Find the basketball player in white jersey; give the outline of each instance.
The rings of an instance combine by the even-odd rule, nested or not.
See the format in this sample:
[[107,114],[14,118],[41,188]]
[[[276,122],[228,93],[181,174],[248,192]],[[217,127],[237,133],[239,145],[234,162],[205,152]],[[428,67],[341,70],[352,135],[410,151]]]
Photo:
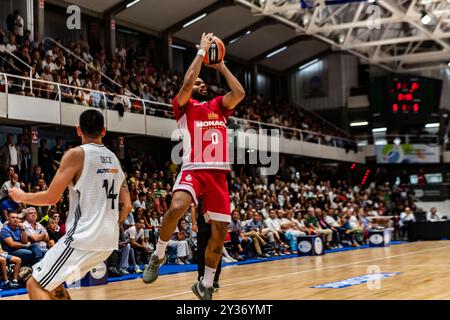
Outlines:
[[10,196],[17,202],[38,206],[52,205],[57,203],[65,189],[69,187],[70,209],[67,221],[67,233],[49,250],[41,261],[33,266],[33,273],[27,282],[27,288],[31,300],[66,300],[71,299],[63,284],[67,281],[74,282],[84,277],[87,272],[100,263],[105,261],[118,246],[119,227],[125,220],[131,210],[131,202],[126,180],[119,161],[115,155],[102,144],[102,139],[106,132],[103,115],[99,111],[91,109],[84,112],[80,115],[80,122],[77,131],[82,140],[82,146],[68,150],[62,159],[60,166],[47,191],[36,193],[26,193],[19,189],[9,189]]

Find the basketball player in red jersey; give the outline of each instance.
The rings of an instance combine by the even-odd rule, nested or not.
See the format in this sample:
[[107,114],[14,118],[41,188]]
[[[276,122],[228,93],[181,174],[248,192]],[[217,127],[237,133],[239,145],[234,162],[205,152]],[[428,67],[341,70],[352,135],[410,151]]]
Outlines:
[[198,52],[187,72],[181,89],[173,101],[173,107],[178,126],[183,131],[183,165],[173,189],[173,197],[169,210],[165,213],[157,246],[144,272],[143,279],[144,283],[153,283],[158,277],[159,267],[164,261],[167,244],[178,223],[179,219],[186,213],[192,202],[197,204],[198,196],[203,195],[203,210],[206,222],[211,224],[211,236],[205,254],[205,260],[206,264],[204,278],[192,286],[193,291],[200,300],[211,300],[213,281],[216,269],[221,259],[222,249],[227,231],[227,227],[231,220],[230,213],[230,203],[226,176],[230,169],[228,154],[228,144],[226,123],[235,108],[245,95],[245,91],[239,82],[229,70],[222,61],[210,67],[220,72],[224,77],[231,91],[224,96],[219,96],[207,102],[207,87],[204,82],[199,76],[205,55],[211,47],[214,37],[212,33],[203,33]]

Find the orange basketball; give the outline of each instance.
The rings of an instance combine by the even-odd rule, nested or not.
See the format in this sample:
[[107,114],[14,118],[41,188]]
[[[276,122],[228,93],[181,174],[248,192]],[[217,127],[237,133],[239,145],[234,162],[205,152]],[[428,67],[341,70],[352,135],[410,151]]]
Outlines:
[[203,60],[203,61],[206,65],[215,64],[221,62],[224,58],[226,50],[223,41],[217,37],[214,37],[214,39],[210,48],[206,54]]

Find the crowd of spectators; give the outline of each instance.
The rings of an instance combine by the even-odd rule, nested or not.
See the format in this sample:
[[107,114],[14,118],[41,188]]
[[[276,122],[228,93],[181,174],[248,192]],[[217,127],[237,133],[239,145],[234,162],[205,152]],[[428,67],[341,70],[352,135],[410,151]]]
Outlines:
[[[278,176],[261,176],[254,172],[254,167],[244,166],[235,169],[230,173],[229,188],[232,212],[232,218],[223,255],[224,262],[297,253],[297,237],[304,235],[317,235],[323,238],[326,248],[330,249],[345,246],[358,246],[366,244],[369,228],[378,228],[377,217],[394,216],[390,224],[382,227],[393,227],[397,238],[406,238],[407,223],[415,219],[414,213],[417,209],[412,196],[405,188],[388,183],[372,184],[365,188],[349,184],[347,180],[341,179],[335,169],[325,168],[318,163],[298,166],[283,158]],[[8,196],[7,189],[12,187],[21,188],[31,193],[47,189],[64,153],[75,145],[58,137],[50,150],[46,139],[41,139],[38,154],[39,165],[31,170],[30,143],[29,132],[18,136],[8,135],[6,144],[0,148],[1,185],[0,194],[1,228],[0,235],[0,265],[8,266],[10,281],[4,278],[5,287],[15,288],[18,268],[35,264],[65,233],[65,223],[68,210],[68,194],[64,194],[56,205],[43,207],[29,207],[11,200]],[[158,163],[149,154],[128,148],[122,162],[129,186],[133,208],[122,227],[118,247],[108,260],[110,275],[123,275],[132,272],[142,273],[142,265],[146,264],[155,247],[164,214],[170,204],[172,187],[175,182],[179,168],[170,161]],[[196,261],[196,229],[189,210],[180,222],[169,244],[169,259],[171,263],[188,264]],[[434,208],[429,214],[429,220],[441,219]]]
[[[8,26],[7,32],[0,26],[0,52],[7,50],[13,53],[30,66],[33,79],[59,83],[62,102],[113,109],[120,113],[129,112],[143,113],[145,109],[148,114],[172,118],[171,108],[163,105],[143,103],[135,98],[164,103],[171,105],[172,100],[182,85],[182,75],[155,66],[132,45],[126,47],[120,44],[112,57],[108,57],[102,44],[91,45],[81,35],[79,40],[68,43],[60,43],[85,62],[80,60],[59,46],[50,42],[42,43],[39,33],[32,36],[30,30],[24,30],[23,20],[17,10],[10,20],[16,22]],[[306,141],[340,146],[349,149],[357,150],[356,144],[343,139],[335,139],[344,135],[326,122],[301,109],[292,106],[285,102],[256,95],[247,98],[235,112],[234,116],[248,120],[305,130],[301,138],[299,130],[285,130],[285,134],[294,139],[302,138]],[[57,97],[57,85],[33,81],[32,90],[28,80],[9,79],[9,89],[11,93],[54,99]],[[3,55],[0,65],[1,71],[30,78],[30,70],[26,65],[8,55]],[[216,84],[210,84],[210,96],[224,94],[225,90]],[[248,127],[255,126],[251,122]]]

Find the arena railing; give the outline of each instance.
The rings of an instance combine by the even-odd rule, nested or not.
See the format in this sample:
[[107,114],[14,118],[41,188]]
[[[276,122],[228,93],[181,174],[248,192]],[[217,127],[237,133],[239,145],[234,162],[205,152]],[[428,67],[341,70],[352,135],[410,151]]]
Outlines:
[[[14,75],[4,73],[0,73],[0,92],[1,90],[1,78],[3,77],[6,84],[3,90],[6,94],[15,94],[48,99],[62,103],[67,103],[86,106],[97,107],[102,109],[115,110],[121,113],[129,112],[139,114],[165,118],[174,119],[174,115],[172,105],[162,102],[145,100],[143,99],[80,87],[53,82],[35,79]],[[229,127],[233,129],[240,129],[244,130],[253,129],[261,134],[263,130],[270,135],[271,129],[278,130],[280,136],[289,139],[347,149],[356,149],[356,142],[346,138],[305,130],[266,123],[235,117],[230,117]]]
[[439,136],[431,134],[415,134],[417,135],[409,134],[401,134],[397,135],[393,134],[381,136],[379,137],[370,135],[362,136],[358,136],[356,139],[361,143],[365,145],[369,145],[373,144],[377,145],[394,144],[420,144],[437,145],[441,145],[439,140]]
[[[86,65],[84,66],[88,69],[92,69],[89,62],[86,61],[81,57],[77,55],[69,49],[52,38],[51,37],[47,37],[42,40],[43,45],[48,40],[66,52],[74,57],[79,61],[80,61]],[[105,74],[101,72],[98,73],[104,78],[118,87],[122,88],[123,86],[112,79]],[[134,94],[130,92],[136,99],[138,97]]]

